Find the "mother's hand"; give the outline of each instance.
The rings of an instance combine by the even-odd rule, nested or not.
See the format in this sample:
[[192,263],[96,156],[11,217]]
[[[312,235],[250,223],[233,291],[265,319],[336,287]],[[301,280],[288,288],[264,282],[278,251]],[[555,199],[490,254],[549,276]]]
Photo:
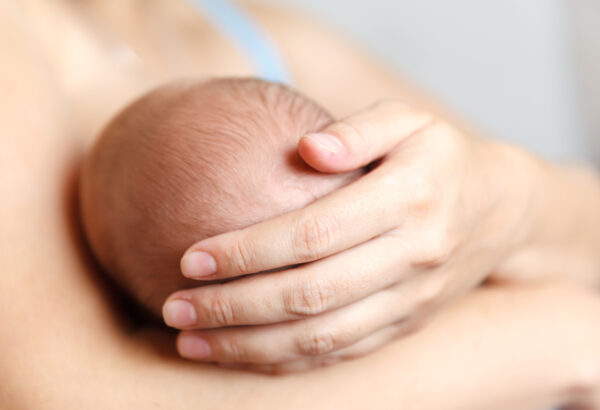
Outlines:
[[[384,102],[331,125],[321,133],[304,136],[299,142],[299,151],[305,162],[321,172],[334,173],[356,169],[377,160],[371,171],[355,182],[301,209],[238,231],[230,232],[198,242],[187,251],[181,263],[184,276],[200,280],[235,277],[262,272],[227,283],[180,291],[170,296],[163,309],[166,324],[184,330],[177,339],[180,355],[193,359],[237,364],[267,371],[299,370],[361,355],[418,326],[442,305],[476,286],[519,245],[525,212],[528,177],[520,172],[511,148],[467,135],[427,113],[413,110],[394,102]],[[288,267],[277,273],[264,272],[282,267]]]

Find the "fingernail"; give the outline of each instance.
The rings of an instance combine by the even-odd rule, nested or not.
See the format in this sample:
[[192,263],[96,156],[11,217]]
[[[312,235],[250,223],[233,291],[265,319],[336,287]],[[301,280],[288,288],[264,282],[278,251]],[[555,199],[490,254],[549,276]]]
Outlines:
[[191,303],[184,300],[171,300],[164,304],[163,311],[163,317],[166,324],[172,327],[178,328],[190,326],[196,324],[197,320],[196,312],[193,305]]
[[200,251],[196,251],[185,254],[181,261],[181,269],[184,276],[193,279],[201,278],[215,274],[217,269],[216,262],[214,258],[208,253]]
[[181,336],[178,343],[178,349],[181,356],[192,359],[202,359],[210,357],[211,353],[211,349],[209,343],[204,339],[200,337],[196,336]]
[[321,149],[329,152],[333,154],[339,154],[344,148],[342,142],[336,137],[330,134],[326,133],[307,134],[305,137],[311,140],[317,144]]

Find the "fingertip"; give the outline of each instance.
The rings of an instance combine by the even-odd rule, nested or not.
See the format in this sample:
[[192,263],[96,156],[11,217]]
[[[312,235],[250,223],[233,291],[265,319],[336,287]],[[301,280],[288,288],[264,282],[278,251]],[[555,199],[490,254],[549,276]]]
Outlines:
[[193,279],[207,279],[215,275],[217,270],[217,265],[213,256],[207,252],[199,251],[193,251],[185,254],[180,262],[180,268],[183,275],[188,278]]
[[207,340],[192,332],[181,332],[178,336],[176,342],[176,349],[181,356],[192,360],[206,360],[210,358],[212,354],[212,350],[210,345]]
[[162,308],[162,314],[165,324],[171,327],[178,328],[182,328],[195,325],[197,321],[197,315],[194,306],[189,301],[181,299],[175,299],[166,301]]
[[305,135],[304,138],[308,139],[314,145],[321,151],[329,154],[333,156],[337,156],[343,153],[345,149],[344,145],[340,139],[336,136],[332,134],[325,132],[321,132],[319,133],[314,133]]
[[338,138],[332,135],[323,133],[307,134],[300,139],[298,146],[298,150],[300,155],[306,163],[318,171],[330,173],[342,172],[346,171],[341,166],[345,157],[346,149]]

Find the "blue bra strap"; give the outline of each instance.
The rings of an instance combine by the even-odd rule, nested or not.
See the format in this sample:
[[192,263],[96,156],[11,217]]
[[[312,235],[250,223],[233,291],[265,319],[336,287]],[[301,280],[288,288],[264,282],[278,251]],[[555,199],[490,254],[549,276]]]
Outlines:
[[289,83],[291,79],[279,53],[276,47],[271,40],[252,19],[252,17],[226,0],[189,0],[200,9],[207,18],[247,55],[254,65],[259,77],[269,81]]

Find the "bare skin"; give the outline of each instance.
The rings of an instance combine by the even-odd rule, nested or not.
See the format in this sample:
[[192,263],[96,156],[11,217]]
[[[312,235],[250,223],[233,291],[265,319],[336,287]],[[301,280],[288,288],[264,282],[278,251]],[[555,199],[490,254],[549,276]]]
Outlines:
[[[0,48],[3,52],[0,66],[1,112],[0,187],[4,194],[0,206],[0,301],[0,346],[1,407],[19,409],[138,408],[292,408],[355,409],[370,408],[466,409],[493,408],[546,408],[561,402],[591,399],[598,377],[598,359],[600,304],[594,294],[584,289],[550,285],[531,289],[481,289],[452,306],[421,333],[393,344],[369,357],[309,373],[278,377],[231,371],[185,361],[177,357],[173,348],[174,334],[158,328],[137,326],[125,320],[111,289],[100,279],[83,246],[76,223],[73,203],[76,172],[83,151],[97,130],[121,105],[148,87],[189,72],[194,63],[169,65],[171,60],[148,47],[148,59],[157,62],[144,64],[144,75],[128,72],[98,51],[98,60],[107,64],[80,83],[67,86],[64,79],[80,78],[90,67],[58,70],[50,57],[55,47],[44,47],[29,30],[34,19],[9,2],[0,2]],[[378,78],[351,98],[321,96],[324,104],[344,113],[393,91],[403,95],[404,86],[386,87],[383,73],[365,60],[350,57],[355,54],[341,45],[338,58],[355,68],[357,78]],[[204,51],[195,37],[183,54],[191,60],[216,49],[228,56],[214,59],[212,67],[194,72],[205,77],[235,65],[242,74],[252,74],[250,67],[232,63],[244,60],[215,33]],[[47,19],[46,33],[59,36],[58,27],[75,28],[66,3],[54,2],[51,7],[67,22]],[[311,95],[326,94],[322,86],[331,78],[323,73],[322,83],[314,79],[299,87]],[[82,50],[94,50],[98,43],[72,28]],[[143,37],[140,28],[132,24],[132,38]],[[299,22],[289,21],[297,32],[291,39],[302,33]],[[107,17],[107,25],[119,32],[119,24]],[[50,44],[64,44],[65,38],[48,38]],[[123,2],[88,3],[91,8]],[[298,74],[311,72],[311,68],[293,67]],[[177,5],[168,13],[156,14],[175,18]]]

